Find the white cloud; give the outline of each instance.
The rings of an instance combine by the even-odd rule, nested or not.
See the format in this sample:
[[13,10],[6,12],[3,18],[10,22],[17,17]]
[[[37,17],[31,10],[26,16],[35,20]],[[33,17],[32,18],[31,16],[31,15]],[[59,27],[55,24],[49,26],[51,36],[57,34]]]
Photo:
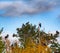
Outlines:
[[43,12],[44,11],[49,10],[55,6],[56,4],[57,3],[53,0],[49,1],[50,0],[32,0],[28,2],[27,3],[21,0],[19,1],[13,1],[7,2],[9,1],[2,2],[4,1],[0,2],[0,10],[3,10],[5,12],[2,14],[0,14],[0,16],[19,16],[25,14],[34,14],[39,12]]

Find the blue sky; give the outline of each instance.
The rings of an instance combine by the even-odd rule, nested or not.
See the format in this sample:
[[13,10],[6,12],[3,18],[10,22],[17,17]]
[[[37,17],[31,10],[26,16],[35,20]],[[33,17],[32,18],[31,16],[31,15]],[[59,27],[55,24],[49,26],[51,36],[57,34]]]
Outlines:
[[[18,10],[20,9],[21,11],[19,11],[20,14],[17,13],[15,13],[18,12],[18,11],[15,12],[14,10],[16,10],[16,9],[11,8],[10,6],[8,6],[8,7],[10,7],[10,8],[7,9],[6,7],[4,7],[4,5],[0,5],[3,6],[3,7],[0,7],[0,28],[4,27],[4,33],[16,33],[16,28],[21,27],[22,24],[25,23],[29,21],[31,23],[34,25],[35,24],[35,25],[38,25],[39,22],[41,22],[42,23],[42,29],[44,29],[44,27],[46,32],[49,32],[49,31],[56,31],[56,30],[60,30],[60,11],[59,11],[60,9],[59,5],[58,7],[54,7],[53,9],[52,7],[49,6],[47,6],[50,7],[49,9],[44,8],[43,10],[40,11],[40,8],[39,9],[35,6],[36,4],[34,3],[34,4],[31,3],[30,5],[32,4],[33,6],[30,6],[30,7],[34,7],[34,8],[29,9],[27,8],[27,6],[23,5],[21,6],[21,8],[17,7]],[[22,5],[25,2],[23,1]],[[50,11],[50,8],[52,8]],[[4,0],[2,2],[4,2]],[[5,6],[7,6],[6,4]],[[39,5],[38,7],[40,7]],[[26,10],[26,8],[28,9]],[[45,6],[42,6],[45,7]],[[9,5],[11,4],[11,3]],[[11,10],[9,11],[9,10]],[[27,11],[27,10],[29,10]],[[37,10],[39,10],[37,11]],[[7,1],[7,0],[6,0]],[[26,1],[25,1],[26,2]],[[3,4],[3,3],[2,3]],[[7,3],[8,4],[8,3]],[[13,4],[12,5],[13,5]],[[35,5],[34,5],[35,4]],[[15,5],[14,5],[15,6]],[[26,7],[26,8],[25,8]],[[22,9],[21,8],[22,8]],[[24,9],[23,8],[24,8]],[[35,9],[36,8],[36,9]],[[13,10],[12,9],[13,9]],[[22,9],[23,9],[23,10]],[[12,11],[13,11],[13,12]],[[39,12],[38,11],[39,11]],[[21,15],[22,14],[22,15]]]

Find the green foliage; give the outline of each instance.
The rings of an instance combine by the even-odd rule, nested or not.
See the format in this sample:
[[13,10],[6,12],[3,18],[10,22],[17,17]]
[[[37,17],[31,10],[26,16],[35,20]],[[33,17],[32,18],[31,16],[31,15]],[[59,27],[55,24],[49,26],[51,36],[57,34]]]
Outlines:
[[60,53],[60,44],[54,42],[54,44],[53,42],[51,46],[52,52],[56,53]]
[[17,28],[17,32],[20,38],[23,38],[19,40],[25,43],[24,44],[25,44],[26,40],[27,41],[30,36],[31,38],[35,36],[36,32],[36,25],[33,26],[33,25],[28,22],[25,24],[23,24],[21,28]]
[[21,28],[17,28],[17,32],[21,38],[21,35],[24,36],[22,35],[31,36],[35,35],[36,26],[34,24],[34,27],[31,23],[30,25],[28,21],[25,25],[24,23]]
[[0,33],[1,34],[3,30],[3,28],[1,28]]
[[[4,43],[2,41],[2,37],[0,37],[0,53],[2,53],[2,52],[4,48]],[[0,32],[0,36],[3,30],[3,28],[1,28]]]
[[2,40],[0,36],[0,53],[2,53],[2,52],[4,48],[4,42],[3,44]]

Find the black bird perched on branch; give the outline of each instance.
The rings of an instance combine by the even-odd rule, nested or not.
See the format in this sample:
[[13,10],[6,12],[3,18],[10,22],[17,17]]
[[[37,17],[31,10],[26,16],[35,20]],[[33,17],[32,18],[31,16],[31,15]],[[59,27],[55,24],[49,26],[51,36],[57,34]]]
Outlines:
[[39,23],[38,27],[38,31],[40,31],[41,23]]
[[57,36],[59,33],[59,31],[56,31]]
[[8,33],[6,37],[5,35],[5,39],[9,37]]
[[41,27],[41,23],[39,23],[39,27]]

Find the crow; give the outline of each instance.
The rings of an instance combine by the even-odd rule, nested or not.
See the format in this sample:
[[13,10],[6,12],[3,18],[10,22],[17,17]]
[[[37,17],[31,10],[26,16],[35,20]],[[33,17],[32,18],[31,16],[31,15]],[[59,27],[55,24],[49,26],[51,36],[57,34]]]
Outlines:
[[9,37],[8,33],[5,37],[5,39]]

